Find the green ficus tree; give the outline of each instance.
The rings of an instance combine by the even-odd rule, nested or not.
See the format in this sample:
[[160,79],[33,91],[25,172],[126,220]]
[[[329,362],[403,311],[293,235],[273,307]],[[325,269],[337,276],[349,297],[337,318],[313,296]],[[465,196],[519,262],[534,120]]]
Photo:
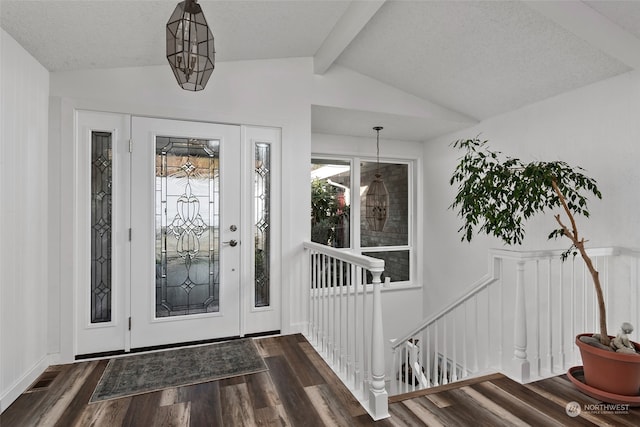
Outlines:
[[585,175],[583,168],[571,166],[562,161],[543,162],[538,160],[526,163],[517,158],[508,157],[487,147],[487,142],[475,138],[455,141],[452,146],[465,152],[459,161],[450,180],[450,185],[457,185],[457,193],[450,208],[456,210],[463,223],[458,231],[462,234],[462,241],[471,241],[475,233],[483,233],[497,237],[508,245],[521,244],[525,234],[524,227],[526,220],[539,213],[557,210],[561,212],[554,214],[556,226],[547,237],[552,238],[567,237],[572,245],[560,255],[564,261],[570,254],[581,255],[593,279],[599,311],[600,339],[602,344],[609,345],[606,321],[606,310],[599,275],[585,249],[586,240],[579,233],[575,219],[576,214],[589,218],[587,196],[602,197],[595,180]]

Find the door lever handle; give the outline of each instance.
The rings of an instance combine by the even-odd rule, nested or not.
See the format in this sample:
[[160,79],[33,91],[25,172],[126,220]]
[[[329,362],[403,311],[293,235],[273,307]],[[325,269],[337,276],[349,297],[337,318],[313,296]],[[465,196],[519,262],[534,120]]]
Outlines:
[[222,242],[222,244],[232,246],[230,247],[234,247],[238,245],[238,241],[237,241],[233,239],[229,241]]

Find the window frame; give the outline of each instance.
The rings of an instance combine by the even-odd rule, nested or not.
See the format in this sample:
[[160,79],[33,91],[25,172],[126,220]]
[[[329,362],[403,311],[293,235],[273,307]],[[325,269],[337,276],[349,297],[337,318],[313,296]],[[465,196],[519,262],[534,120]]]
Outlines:
[[[407,165],[407,205],[407,244],[390,246],[361,246],[361,197],[360,193],[361,169],[361,162],[376,162],[377,158],[372,156],[324,154],[320,152],[312,152],[310,166],[316,161],[331,162],[346,162],[350,164],[350,186],[351,190],[350,211],[350,246],[346,248],[334,248],[339,250],[348,251],[364,255],[375,252],[390,252],[409,251],[409,280],[399,281],[393,281],[384,284],[384,287],[416,287],[419,281],[417,265],[417,244],[419,240],[416,235],[418,229],[417,218],[419,218],[417,184],[419,178],[417,165],[420,159],[413,157],[380,157],[379,163]],[[356,198],[354,188],[358,189]]]

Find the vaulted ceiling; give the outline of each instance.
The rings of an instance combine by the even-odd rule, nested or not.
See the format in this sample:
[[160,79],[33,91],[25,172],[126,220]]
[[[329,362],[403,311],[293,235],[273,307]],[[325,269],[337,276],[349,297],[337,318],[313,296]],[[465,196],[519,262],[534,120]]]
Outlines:
[[[216,40],[217,61],[297,57],[314,57],[314,72],[321,77],[335,73],[372,79],[393,90],[407,94],[425,113],[408,113],[390,108],[386,111],[369,111],[365,108],[341,108],[319,104],[312,108],[313,131],[371,136],[371,124],[385,124],[386,137],[413,140],[425,140],[440,134],[465,127],[476,122],[640,67],[640,1],[348,1],[308,0],[286,1],[216,1],[200,0],[200,4],[213,30]],[[115,0],[58,1],[0,0],[0,25],[50,71],[166,64],[164,26],[177,1]]]

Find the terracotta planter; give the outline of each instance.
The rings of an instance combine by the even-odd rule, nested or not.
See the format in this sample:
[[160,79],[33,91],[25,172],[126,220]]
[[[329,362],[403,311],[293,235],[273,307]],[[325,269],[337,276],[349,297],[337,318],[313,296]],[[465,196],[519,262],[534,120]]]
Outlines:
[[[610,393],[622,396],[636,396],[640,395],[640,355],[636,354],[632,354],[618,353],[601,349],[580,341],[580,336],[590,336],[593,334],[581,334],[576,337],[576,344],[580,350],[582,358],[585,383],[591,387]],[[637,352],[640,349],[640,344],[633,342]]]

